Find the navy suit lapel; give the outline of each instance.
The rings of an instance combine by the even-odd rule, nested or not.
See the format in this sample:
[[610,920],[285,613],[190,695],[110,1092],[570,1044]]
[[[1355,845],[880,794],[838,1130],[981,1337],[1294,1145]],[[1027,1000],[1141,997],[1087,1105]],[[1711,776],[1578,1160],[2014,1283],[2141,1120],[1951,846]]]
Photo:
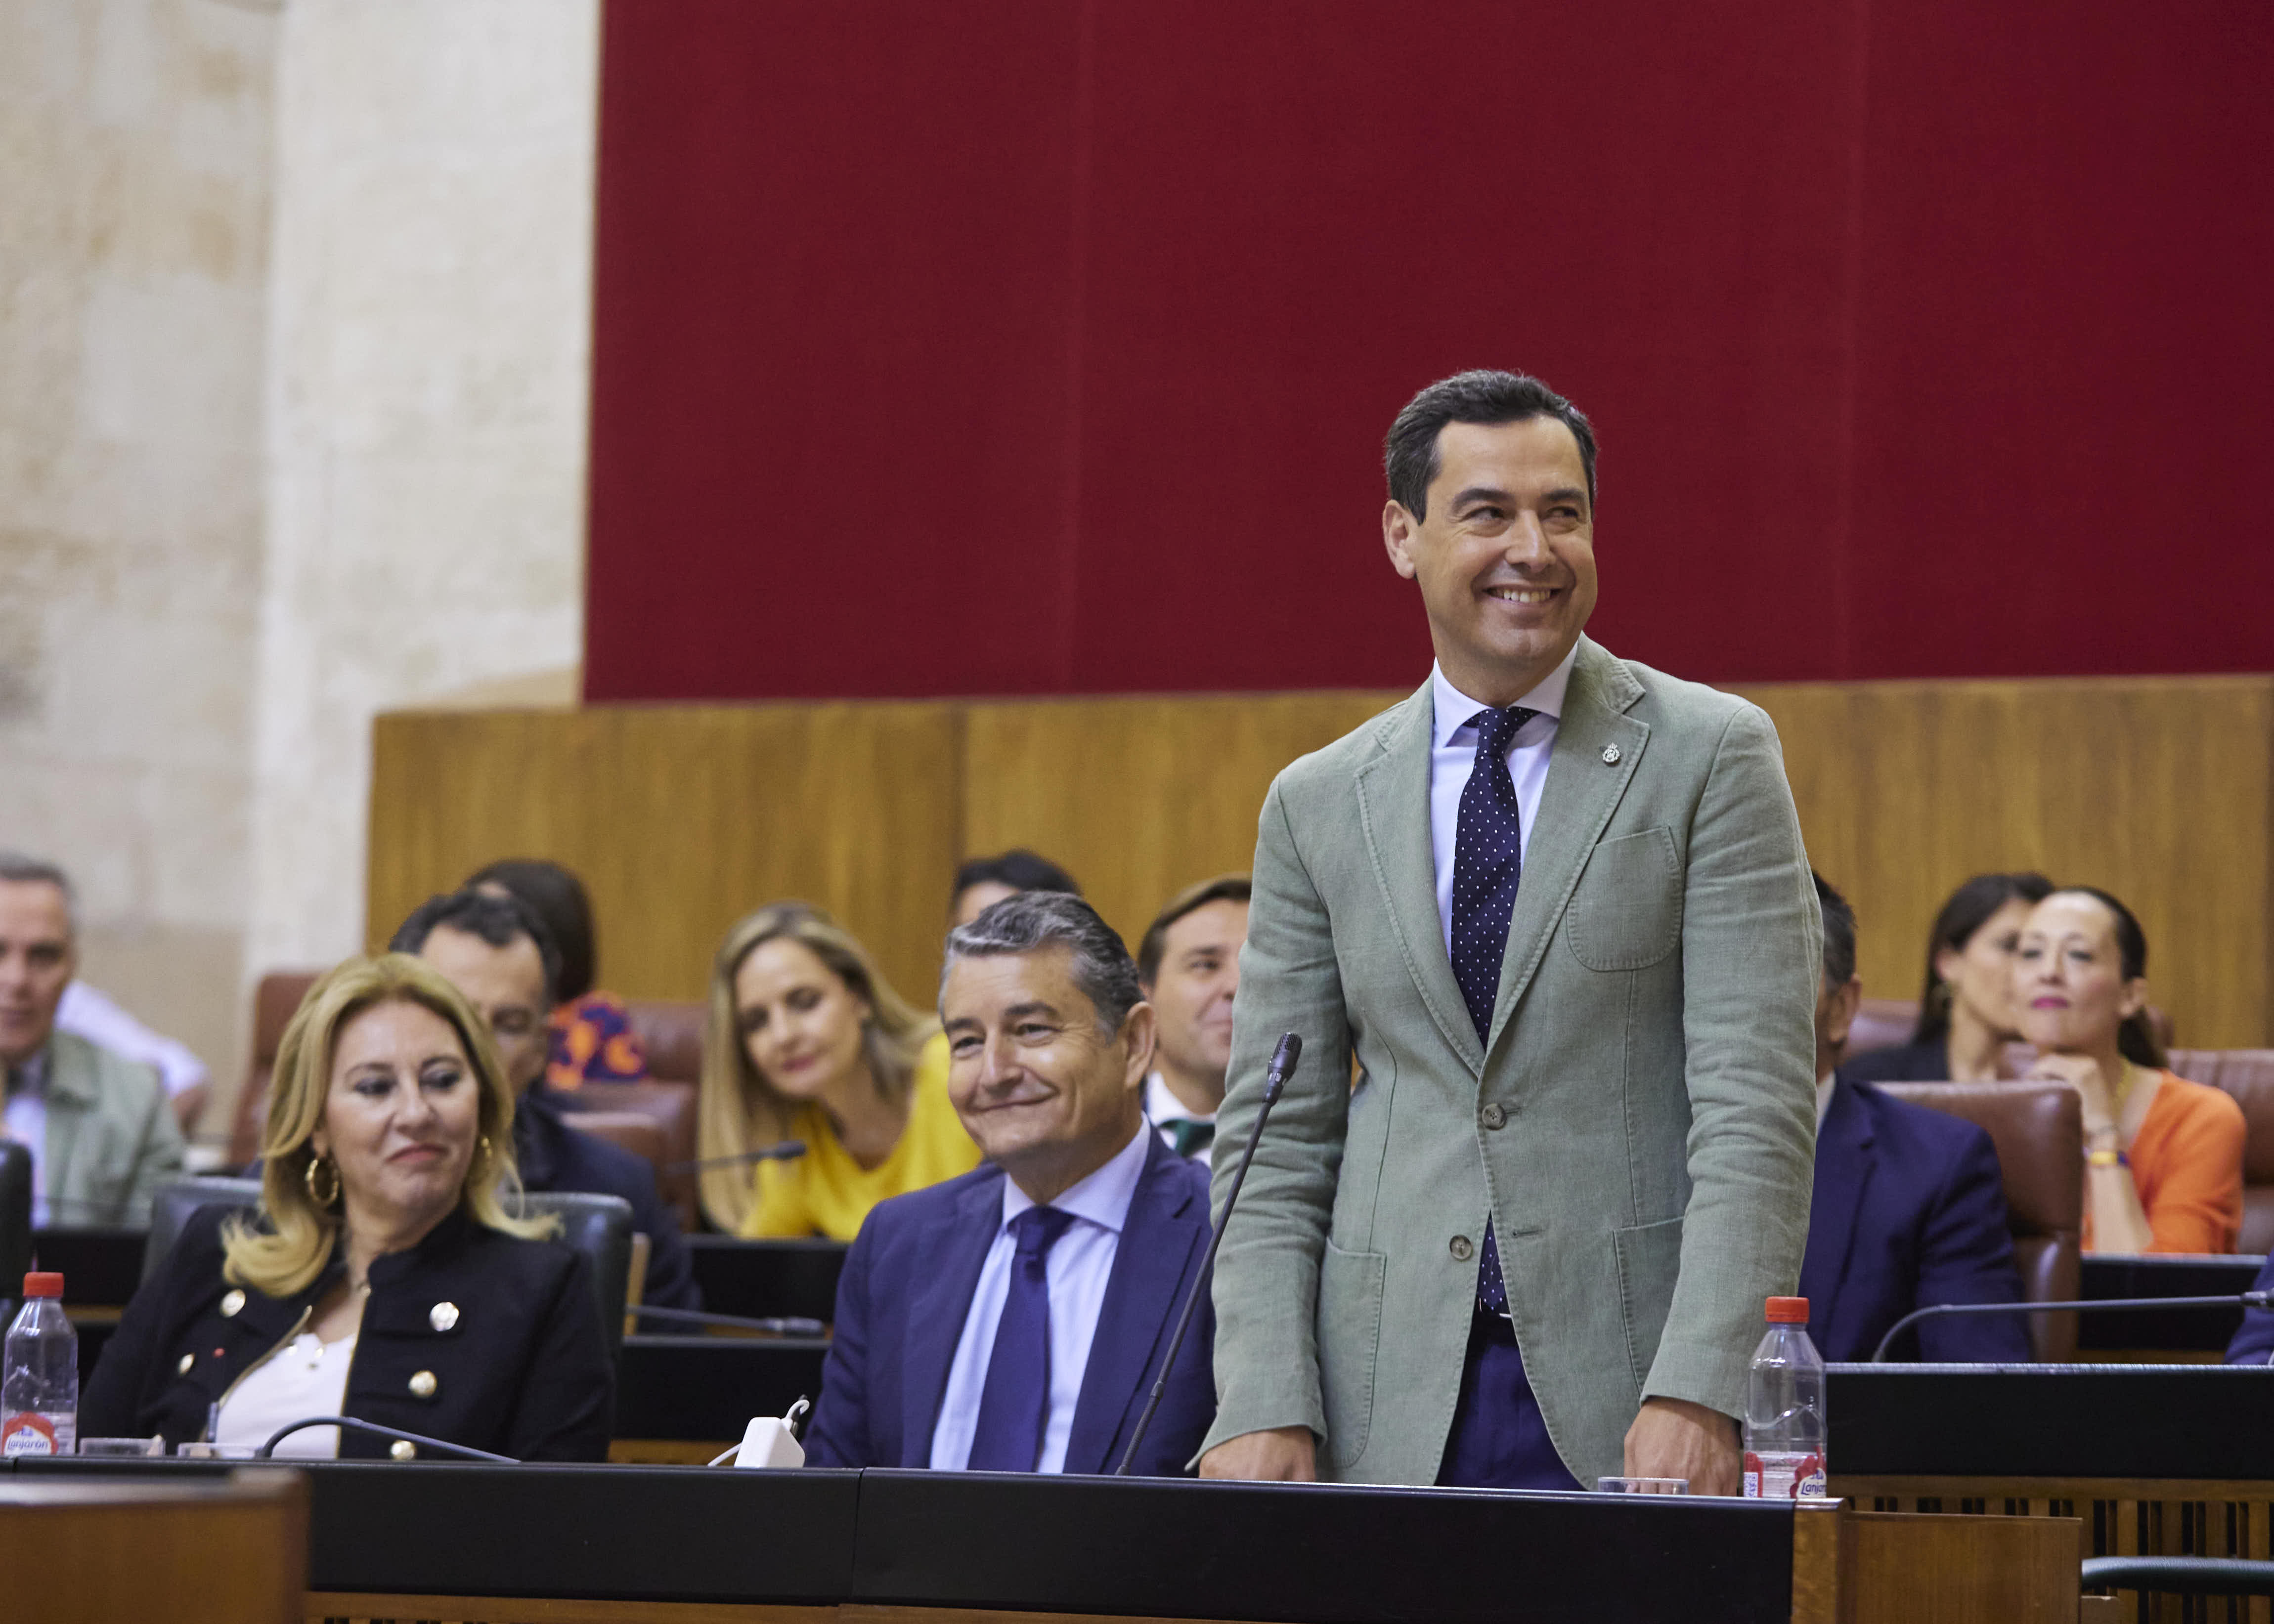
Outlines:
[[930,1233],[916,1251],[915,1277],[908,1285],[902,1376],[900,1467],[927,1467],[952,1364],[990,1246],[1001,1228],[1003,1195],[1001,1169],[990,1168],[994,1177],[977,1179],[958,1195],[953,1222]]
[[[1146,1163],[1118,1243],[1073,1419],[1064,1468],[1068,1474],[1111,1472],[1146,1396],[1148,1365],[1171,1334],[1186,1282],[1209,1234],[1205,1212],[1188,1180],[1178,1177],[1176,1159],[1156,1135],[1148,1134]],[[1179,1358],[1205,1357],[1188,1337]]]
[[1859,1214],[1868,1190],[1875,1162],[1869,1153],[1874,1139],[1871,1119],[1853,1084],[1837,1084],[1818,1136],[1810,1226],[1798,1291],[1811,1302],[1811,1320],[1823,1333],[1816,1338],[1822,1346],[1834,1345],[1832,1312],[1846,1277]]

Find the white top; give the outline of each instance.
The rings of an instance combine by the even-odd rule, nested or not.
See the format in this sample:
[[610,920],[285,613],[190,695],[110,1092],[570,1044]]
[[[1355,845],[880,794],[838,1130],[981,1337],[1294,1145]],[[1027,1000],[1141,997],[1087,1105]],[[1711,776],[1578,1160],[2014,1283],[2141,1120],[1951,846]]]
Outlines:
[[[1476,760],[1479,733],[1471,719],[1487,705],[1459,692],[1434,665],[1431,683],[1434,711],[1430,784],[1430,808],[1437,898],[1447,955],[1450,957],[1452,894],[1460,801]],[[1521,849],[1528,853],[1577,649],[1577,643],[1557,667],[1515,703],[1539,712],[1514,734],[1507,756],[1519,807]]]
[[44,1094],[49,1049],[44,1046],[7,1076],[0,1076],[0,1084],[6,1091],[4,1112],[0,1112],[0,1136],[24,1144],[29,1152],[33,1179],[32,1224],[40,1228],[49,1222],[44,1177],[45,1111]]
[[[341,1415],[357,1339],[353,1335],[326,1344],[312,1332],[302,1332],[241,1378],[220,1406],[213,1443],[257,1448],[282,1426],[312,1415]],[[297,1432],[277,1445],[276,1457],[336,1459],[339,1452],[339,1428],[328,1426]]]
[[100,991],[76,979],[67,986],[56,1013],[56,1026],[158,1071],[169,1096],[177,1096],[209,1079],[208,1068],[184,1044],[154,1031]]
[[[1179,1122],[1213,1124],[1216,1120],[1216,1113],[1195,1113],[1178,1098],[1157,1070],[1148,1074],[1143,1109],[1148,1119],[1159,1132],[1163,1143],[1174,1149],[1174,1137],[1168,1130],[1168,1124]],[[1213,1144],[1191,1153],[1187,1159],[1204,1165],[1211,1164]]]
[[[1062,1473],[1072,1423],[1102,1304],[1118,1252],[1120,1233],[1142,1172],[1152,1129],[1141,1124],[1138,1133],[1111,1161],[1059,1195],[1050,1205],[1075,1216],[1045,1259],[1050,1302],[1050,1391],[1043,1442],[1037,1471]],[[987,1254],[951,1366],[942,1407],[933,1434],[929,1465],[932,1470],[964,1470],[968,1461],[996,1333],[1007,1296],[1015,1247],[1011,1221],[1035,1204],[1006,1176],[1000,1226]]]

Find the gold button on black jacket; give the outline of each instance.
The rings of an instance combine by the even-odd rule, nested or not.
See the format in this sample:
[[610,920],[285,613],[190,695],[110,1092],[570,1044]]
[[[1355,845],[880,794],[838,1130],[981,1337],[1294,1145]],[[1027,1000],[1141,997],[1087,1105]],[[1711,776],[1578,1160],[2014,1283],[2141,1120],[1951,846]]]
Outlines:
[[[479,1225],[456,1210],[412,1250],[375,1259],[341,1413],[523,1460],[596,1461],[606,1459],[613,1420],[614,1380],[586,1259],[561,1244],[518,1239]],[[82,1396],[78,1425],[82,1436],[165,1436],[169,1445],[202,1438],[209,1410],[245,1372],[303,1327],[305,1315],[339,1282],[343,1264],[336,1255],[314,1284],[284,1299],[247,1288],[237,1312],[223,1312],[234,1285],[222,1275],[222,1208],[196,1213],[159,1271],[129,1304]],[[388,1459],[388,1440],[343,1430],[342,1458]],[[456,1317],[433,1312],[443,1302],[457,1307]]]

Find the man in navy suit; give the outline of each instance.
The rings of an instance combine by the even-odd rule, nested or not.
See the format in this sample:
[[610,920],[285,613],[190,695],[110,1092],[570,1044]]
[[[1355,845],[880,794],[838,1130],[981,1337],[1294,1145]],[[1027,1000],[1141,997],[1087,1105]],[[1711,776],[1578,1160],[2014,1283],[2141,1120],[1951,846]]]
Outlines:
[[[1141,1108],[1156,1034],[1126,947],[1086,902],[1061,892],[1025,892],[998,902],[948,936],[940,1012],[952,1053],[950,1098],[989,1162],[960,1179],[880,1203],[865,1221],[840,1275],[834,1335],[806,1446],[808,1464],[1088,1473],[1114,1471],[1161,1369],[1178,1308],[1200,1274],[1209,1234],[1207,1169],[1174,1154],[1147,1126]],[[1206,1291],[1132,1471],[1153,1476],[1183,1473],[1213,1418],[1212,1314]]]
[[[1823,917],[1823,975],[1816,1017],[1818,1126],[1813,1197],[1799,1293],[1810,1301],[1810,1335],[1827,1361],[1867,1361],[1892,1324],[1916,1308],[1931,1304],[2020,1301],[2000,1169],[1987,1132],[1954,1116],[1889,1097],[1871,1085],[1835,1080],[1834,1071],[1859,1000],[1854,912],[1819,876],[1814,878]],[[2025,1362],[2031,1357],[2022,1316],[1946,1316],[1924,1321],[1890,1351],[1895,1356],[1954,1363]]]

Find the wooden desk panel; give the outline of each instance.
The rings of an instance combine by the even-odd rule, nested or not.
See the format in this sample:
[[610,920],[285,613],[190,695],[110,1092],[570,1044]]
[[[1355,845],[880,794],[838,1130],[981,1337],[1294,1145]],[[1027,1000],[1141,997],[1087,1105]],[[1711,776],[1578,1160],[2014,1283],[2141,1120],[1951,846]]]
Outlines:
[[0,1477],[0,1574],[4,1574],[5,1598],[0,1614],[31,1624],[113,1624],[121,1620],[162,1619],[179,1624],[289,1624],[299,1619],[307,1560],[308,1488],[304,1477],[290,1471],[261,1470],[196,1481]]

